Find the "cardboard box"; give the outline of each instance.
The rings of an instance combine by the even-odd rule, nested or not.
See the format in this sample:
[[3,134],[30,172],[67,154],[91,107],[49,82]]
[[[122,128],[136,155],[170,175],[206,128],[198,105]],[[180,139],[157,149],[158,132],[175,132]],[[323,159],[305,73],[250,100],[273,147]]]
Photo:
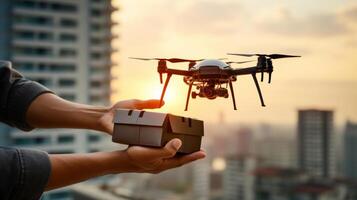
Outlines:
[[114,129],[112,137],[112,141],[118,143],[132,145],[136,145],[154,147],[162,147],[169,141],[174,138],[178,138],[182,141],[182,145],[178,152],[183,153],[191,153],[200,150],[201,144],[201,139],[204,134],[204,125],[203,121],[169,114],[151,112],[139,110],[134,110],[120,109],[116,111],[114,119]]

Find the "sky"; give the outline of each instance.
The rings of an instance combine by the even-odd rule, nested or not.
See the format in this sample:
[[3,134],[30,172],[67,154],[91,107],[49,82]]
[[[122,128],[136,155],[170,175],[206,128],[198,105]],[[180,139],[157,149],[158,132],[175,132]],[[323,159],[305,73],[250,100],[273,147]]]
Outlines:
[[[172,77],[165,100],[165,106],[157,111],[203,119],[207,122],[217,122],[222,115],[227,122],[253,123],[296,124],[298,109],[313,108],[335,110],[335,122],[342,126],[348,119],[357,122],[357,0],[319,0],[311,1],[303,0],[184,0],[177,1],[167,0],[155,0],[148,1],[118,0],[114,2],[121,10],[113,15],[114,20],[120,24],[112,30],[120,36],[113,45],[119,50],[112,58],[119,65],[113,69],[113,75],[117,77],[112,83],[113,93],[112,101],[127,99],[144,99],[159,98],[162,89],[156,69],[157,63],[153,61],[147,62],[129,59],[128,57],[168,57],[197,58],[227,58],[234,61],[248,60],[247,58],[229,56],[225,53],[281,53],[302,55],[301,58],[275,60],[272,84],[264,82],[261,86],[267,107],[261,107],[252,77],[238,77],[238,81],[234,84],[238,109],[234,112],[231,99],[218,99],[214,100],[200,99],[190,100],[189,111],[185,112],[184,107],[188,86],[184,84],[181,77]],[[187,69],[186,64],[173,64],[168,67],[183,69]],[[235,67],[250,67],[254,64],[238,65]]]

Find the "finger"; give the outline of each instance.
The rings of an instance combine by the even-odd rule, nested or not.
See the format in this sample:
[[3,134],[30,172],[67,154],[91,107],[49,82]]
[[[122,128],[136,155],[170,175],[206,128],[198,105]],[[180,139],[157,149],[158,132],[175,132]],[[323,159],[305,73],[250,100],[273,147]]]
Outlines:
[[130,147],[128,150],[129,155],[137,160],[144,160],[148,161],[153,160],[166,158],[170,158],[175,156],[177,151],[181,146],[182,144],[181,140],[177,139],[174,139],[170,141],[162,148],[152,148],[136,146]]
[[186,164],[190,163],[197,160],[202,159],[206,157],[206,153],[202,150],[191,154],[180,157],[170,158],[171,159],[166,159],[164,164],[161,166],[164,168],[163,170],[179,167]]
[[164,101],[160,104],[160,100],[154,99],[150,99],[152,100],[139,100],[135,102],[136,105],[134,106],[138,109],[151,109],[160,108],[165,104]]

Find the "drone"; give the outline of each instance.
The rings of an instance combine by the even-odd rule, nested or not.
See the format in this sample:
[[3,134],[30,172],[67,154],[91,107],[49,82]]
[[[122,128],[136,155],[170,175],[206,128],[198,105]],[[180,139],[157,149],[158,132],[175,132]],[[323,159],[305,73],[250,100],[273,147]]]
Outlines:
[[[225,98],[229,98],[228,87],[230,91],[233,103],[234,110],[237,110],[236,102],[234,93],[233,82],[237,81],[237,76],[251,75],[253,79],[258,92],[260,101],[262,106],[266,107],[256,74],[261,74],[261,82],[264,82],[264,73],[268,73],[268,83],[271,83],[273,68],[272,60],[284,58],[301,57],[295,55],[273,54],[244,54],[228,53],[227,55],[250,57],[257,57],[257,62],[256,66],[244,68],[232,68],[232,64],[242,64],[254,61],[254,60],[236,62],[232,61],[224,62],[225,58],[217,59],[192,59],[170,58],[146,58],[130,57],[130,59],[149,61],[155,60],[158,61],[157,70],[159,74],[161,85],[163,82],[163,74],[167,74],[164,86],[161,94],[160,103],[162,104],[168,84],[172,75],[176,75],[183,76],[183,81],[189,86],[186,101],[185,111],[187,112],[190,98],[195,99],[198,97],[212,100],[218,97]],[[167,62],[172,63],[188,63],[188,70],[172,69],[167,67]],[[196,87],[196,91],[192,91],[192,87]]]

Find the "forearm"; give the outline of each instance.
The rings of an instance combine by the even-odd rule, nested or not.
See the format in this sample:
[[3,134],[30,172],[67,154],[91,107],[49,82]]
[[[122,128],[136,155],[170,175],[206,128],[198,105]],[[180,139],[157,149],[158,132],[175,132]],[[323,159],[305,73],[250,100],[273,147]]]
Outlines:
[[72,128],[91,129],[100,131],[104,131],[102,126],[99,125],[99,119],[104,113],[108,111],[108,108],[104,107],[99,107],[80,104],[67,101],[53,94],[43,94],[36,98],[30,106],[27,112],[26,117],[28,123],[35,128]]
[[135,166],[130,165],[129,159],[125,151],[118,151],[114,152],[103,152],[83,154],[50,155],[50,159],[52,168],[50,177],[47,185],[45,190],[50,190],[66,186],[87,180],[91,178],[109,174],[112,174],[124,172],[131,172],[136,170]]

